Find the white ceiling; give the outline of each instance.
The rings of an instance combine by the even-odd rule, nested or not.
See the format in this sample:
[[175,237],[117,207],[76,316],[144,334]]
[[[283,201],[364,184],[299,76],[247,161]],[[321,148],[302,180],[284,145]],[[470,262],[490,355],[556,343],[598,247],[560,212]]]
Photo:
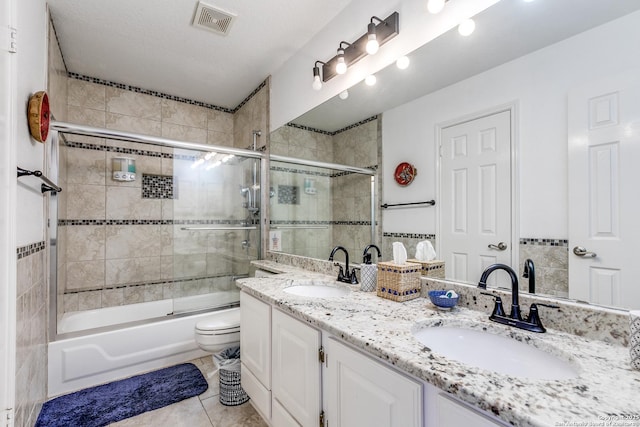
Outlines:
[[207,4],[237,15],[227,36],[223,36],[191,26],[198,0],[49,0],[51,13],[68,71],[80,74],[199,101],[231,109],[235,108],[269,75],[275,71],[319,31],[348,4],[351,0],[272,0],[262,1],[204,0]]
[[507,62],[632,12],[640,9],[640,0],[537,0],[530,2],[519,0],[503,0],[474,17],[477,29],[470,37],[461,37],[455,28],[410,54],[411,64],[407,70],[400,71],[393,65],[377,73],[377,84],[372,88],[360,83],[349,89],[349,97],[345,101],[335,97],[293,121],[293,123],[327,131],[335,131],[369,117],[373,116]]

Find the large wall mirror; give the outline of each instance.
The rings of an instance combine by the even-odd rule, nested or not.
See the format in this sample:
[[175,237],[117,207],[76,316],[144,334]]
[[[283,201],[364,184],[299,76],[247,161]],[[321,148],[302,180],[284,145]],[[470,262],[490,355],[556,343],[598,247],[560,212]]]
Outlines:
[[[410,54],[410,68],[399,71],[394,64],[377,74],[377,86],[369,87],[362,83],[349,89],[348,98],[335,97],[292,122],[296,125],[275,130],[271,140],[281,144],[282,134],[304,129],[344,133],[346,129],[354,132],[340,144],[358,167],[379,166],[381,201],[398,202],[436,198],[437,206],[380,211],[377,217],[383,228],[378,233],[382,250],[395,240],[403,240],[411,253],[416,242],[427,238],[435,244],[439,257],[447,262],[447,278],[477,283],[478,273],[465,268],[449,245],[452,223],[442,216],[459,213],[450,203],[460,205],[462,194],[487,202],[467,188],[468,193],[454,192],[442,172],[457,166],[442,164],[440,146],[456,138],[455,126],[506,111],[509,134],[508,175],[490,182],[503,183],[509,196],[507,205],[508,235],[488,243],[505,242],[507,262],[521,275],[525,259],[532,259],[536,267],[536,292],[627,309],[640,307],[640,288],[635,283],[634,249],[626,245],[638,242],[634,223],[640,212],[631,186],[639,180],[632,164],[640,155],[634,148],[640,146],[640,55],[635,54],[640,37],[640,3],[635,0],[596,1],[592,0],[535,1],[503,0],[475,17],[477,31],[464,39],[454,29]],[[392,181],[393,166],[411,156],[420,173],[409,189],[398,188]],[[500,259],[496,253],[476,255],[476,269]],[[477,207],[458,217],[489,217]],[[345,210],[359,205],[357,200],[343,203]],[[521,279],[521,290],[527,291],[527,279]],[[334,244],[335,234],[319,257]],[[467,236],[465,243],[472,244],[478,239]],[[365,138],[361,144],[356,138],[357,132]],[[321,138],[311,135],[318,145]]]

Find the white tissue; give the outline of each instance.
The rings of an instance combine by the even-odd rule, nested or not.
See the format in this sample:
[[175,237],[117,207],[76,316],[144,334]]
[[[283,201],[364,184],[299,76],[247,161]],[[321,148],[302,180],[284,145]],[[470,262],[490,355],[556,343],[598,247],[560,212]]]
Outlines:
[[426,240],[418,243],[416,247],[416,253],[415,258],[419,261],[430,261],[436,259],[436,254],[434,249],[430,241]]
[[395,242],[392,244],[393,256],[393,262],[396,264],[405,264],[407,259],[407,254],[406,249],[402,243],[400,242]]

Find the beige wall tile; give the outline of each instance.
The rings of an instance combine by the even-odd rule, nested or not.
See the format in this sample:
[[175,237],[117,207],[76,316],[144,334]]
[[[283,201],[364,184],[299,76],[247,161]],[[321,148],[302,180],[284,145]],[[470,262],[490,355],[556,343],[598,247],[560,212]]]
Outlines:
[[124,288],[123,292],[124,296],[124,304],[131,304],[144,302],[144,285],[139,286],[132,286]]
[[163,137],[180,141],[190,142],[194,142],[203,144],[207,144],[207,129],[181,125],[164,122],[162,124],[162,135]]
[[[106,123],[106,115],[105,111],[73,106],[69,105],[67,109],[67,116],[70,123],[97,127],[104,128]],[[74,136],[72,140],[76,141],[78,138]]]
[[160,256],[161,252],[161,225],[106,225],[106,259],[113,259],[134,258],[144,256]]
[[105,185],[106,151],[91,150],[76,148],[66,148],[66,161],[65,166],[66,172],[66,183],[77,184]]
[[100,185],[68,184],[67,193],[74,196],[68,198],[66,203],[67,219],[105,219],[105,187]]
[[102,307],[102,291],[97,290],[93,291],[82,292],[78,294],[78,305],[80,311],[84,310],[97,309]]
[[88,225],[84,226],[65,226],[66,238],[66,244],[59,247],[63,249],[66,248],[66,253],[67,261],[71,262],[76,261],[105,260],[105,225],[96,226]]
[[215,131],[229,134],[233,134],[233,114],[215,110],[209,110],[207,114],[207,129],[211,131]]
[[96,261],[89,261],[67,262],[67,290],[78,290],[85,289],[102,288],[105,283],[105,264],[104,260],[100,260]]
[[106,86],[94,83],[84,81],[72,78],[69,78],[67,86],[68,90],[68,96],[67,101],[69,106],[80,107],[89,109],[105,111],[105,96]]
[[206,144],[215,145],[227,147],[234,147],[234,137],[233,133],[227,133],[215,131],[208,131]]
[[162,122],[207,129],[207,125],[208,109],[194,105],[176,101],[163,99],[162,102]]
[[143,257],[145,258],[122,259],[114,259],[106,261],[106,286],[151,282],[160,279],[160,257]]
[[124,288],[117,288],[113,289],[104,289],[102,292],[102,296],[101,303],[102,307],[109,307],[120,306],[124,304]]
[[106,108],[107,112],[157,121],[161,121],[162,115],[162,99],[154,96],[130,91],[118,88],[110,87],[106,87]]
[[107,112],[105,118],[105,126],[107,129],[111,129],[156,136],[161,136],[161,121],[152,120]]
[[142,199],[141,189],[136,187],[120,187],[108,186],[106,190],[106,219],[159,219],[161,215],[161,201],[158,199]]

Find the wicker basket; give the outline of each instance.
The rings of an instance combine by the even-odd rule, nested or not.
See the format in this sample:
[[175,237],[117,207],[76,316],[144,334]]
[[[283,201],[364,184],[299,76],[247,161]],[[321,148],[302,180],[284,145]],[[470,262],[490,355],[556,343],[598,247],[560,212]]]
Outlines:
[[419,261],[415,259],[408,259],[407,262],[421,264],[421,276],[440,279],[445,279],[445,262],[440,260],[424,261]]
[[377,265],[378,270],[377,275],[377,296],[395,301],[402,302],[420,297],[421,291],[420,277],[421,265],[413,263],[397,264],[391,262],[379,262]]

